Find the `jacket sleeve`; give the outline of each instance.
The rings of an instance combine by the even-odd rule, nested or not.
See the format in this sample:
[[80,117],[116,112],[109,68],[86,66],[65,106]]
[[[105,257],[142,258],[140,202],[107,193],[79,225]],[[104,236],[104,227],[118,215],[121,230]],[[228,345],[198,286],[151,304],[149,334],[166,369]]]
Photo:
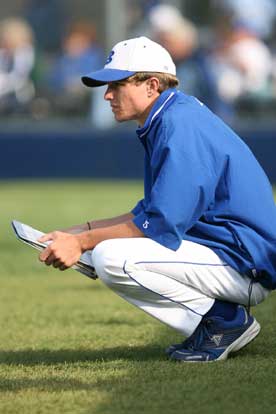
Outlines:
[[144,201],[143,199],[139,201],[136,205],[131,211],[132,215],[133,213],[135,217],[136,216],[143,211],[144,211]]
[[153,178],[153,183],[148,201],[140,205],[141,209],[136,215],[133,220],[136,226],[148,237],[165,246],[174,250],[178,249],[185,234],[205,212],[214,198],[217,183],[216,162],[216,154],[199,129],[192,125],[177,126],[173,122],[162,130],[164,134],[156,139],[151,159],[151,163]]

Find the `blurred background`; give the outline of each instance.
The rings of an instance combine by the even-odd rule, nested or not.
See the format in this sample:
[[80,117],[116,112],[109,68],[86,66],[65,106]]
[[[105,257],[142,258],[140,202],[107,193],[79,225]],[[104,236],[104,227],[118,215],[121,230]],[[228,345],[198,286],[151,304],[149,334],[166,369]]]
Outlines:
[[225,365],[205,369],[191,367],[183,387],[183,370],[163,359],[163,347],[179,341],[179,335],[123,302],[99,282],[95,283],[73,271],[59,272],[41,265],[34,250],[26,248],[15,239],[10,223],[13,218],[46,232],[91,220],[119,215],[131,210],[143,196],[143,149],[135,134],[136,125],[132,123],[115,124],[108,104],[103,101],[104,88],[88,89],[81,84],[80,76],[102,67],[111,48],[117,42],[135,36],[146,35],[164,45],[170,52],[176,64],[181,90],[200,99],[231,126],[251,148],[272,182],[276,184],[276,24],[276,0],[45,0],[0,0],[0,253],[0,320],[1,332],[0,355],[0,413],[42,414],[59,413],[180,413],[189,405],[187,413],[201,413],[203,403],[207,413],[275,413],[275,390],[271,385],[275,379],[275,294],[253,312],[264,327],[264,335],[253,345],[248,355],[235,358]]
[[276,148],[276,0],[166,0],[104,0],[100,2],[85,0],[12,0],[7,2],[1,0],[0,21],[0,178],[37,177],[115,177],[138,178],[142,176],[142,151],[135,137],[135,125],[127,124],[116,125],[108,105],[103,99],[104,87],[90,89],[83,86],[80,79],[82,75],[102,67],[111,48],[118,41],[135,36],[146,35],[166,47],[175,61],[181,90],[198,98],[236,130],[250,146],[268,174],[271,181],[276,182],[276,170],[274,159]]

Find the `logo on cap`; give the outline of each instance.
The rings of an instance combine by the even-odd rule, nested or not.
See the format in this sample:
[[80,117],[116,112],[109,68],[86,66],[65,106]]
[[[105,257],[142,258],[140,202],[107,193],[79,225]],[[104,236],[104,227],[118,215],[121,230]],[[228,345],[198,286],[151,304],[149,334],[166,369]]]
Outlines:
[[105,64],[109,64],[112,60],[114,54],[115,54],[114,50],[112,50],[109,55],[107,59]]

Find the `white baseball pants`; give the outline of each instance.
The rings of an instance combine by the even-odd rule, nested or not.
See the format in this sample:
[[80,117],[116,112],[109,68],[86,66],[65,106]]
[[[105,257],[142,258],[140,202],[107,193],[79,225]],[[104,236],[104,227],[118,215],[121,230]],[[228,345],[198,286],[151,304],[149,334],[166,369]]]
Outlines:
[[[209,311],[216,299],[248,305],[250,280],[247,276],[240,274],[223,262],[210,248],[184,240],[177,251],[173,251],[147,238],[129,238],[127,239],[113,239],[104,241],[95,247],[92,253],[92,262],[100,279],[117,294],[159,320],[187,336],[191,335],[205,314]],[[269,292],[258,283],[253,283],[250,299],[251,305],[256,305],[265,299]]]

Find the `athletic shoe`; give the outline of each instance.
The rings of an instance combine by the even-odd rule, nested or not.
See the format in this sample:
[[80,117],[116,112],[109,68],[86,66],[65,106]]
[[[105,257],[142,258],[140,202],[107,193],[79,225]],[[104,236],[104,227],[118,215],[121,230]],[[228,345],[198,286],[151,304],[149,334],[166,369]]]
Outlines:
[[244,306],[239,306],[234,320],[228,321],[216,316],[203,318],[201,322],[193,334],[181,344],[171,345],[166,351],[172,360],[176,360],[190,362],[204,362],[227,359],[229,353],[238,351],[254,339],[258,334],[260,330],[260,325],[253,316],[249,315]]

